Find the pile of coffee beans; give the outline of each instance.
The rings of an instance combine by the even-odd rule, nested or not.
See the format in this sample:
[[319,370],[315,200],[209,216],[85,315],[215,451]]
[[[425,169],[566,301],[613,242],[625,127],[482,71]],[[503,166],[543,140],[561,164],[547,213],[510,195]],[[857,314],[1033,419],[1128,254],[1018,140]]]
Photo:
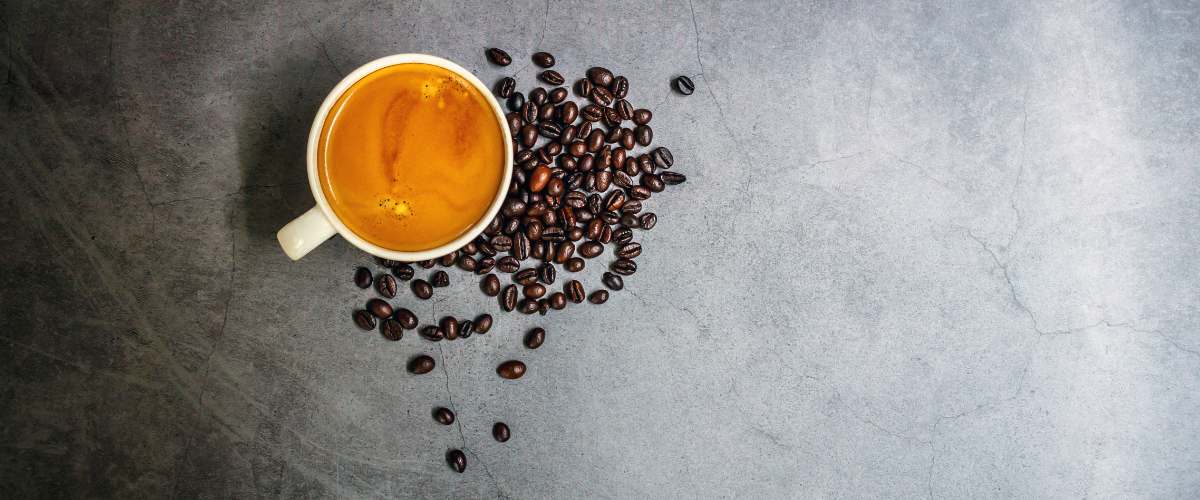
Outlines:
[[[606,303],[611,293],[625,289],[625,279],[636,273],[643,245],[635,239],[637,233],[655,228],[659,216],[645,209],[654,196],[686,181],[686,176],[676,170],[672,151],[654,142],[653,112],[630,103],[630,80],[603,67],[593,66],[568,86],[567,77],[555,69],[556,58],[548,52],[536,52],[530,60],[543,70],[536,76],[541,84],[521,94],[513,77],[502,77],[493,89],[508,109],[505,120],[513,141],[514,165],[503,206],[479,237],[445,256],[414,263],[424,269],[455,267],[479,277],[480,291],[497,299],[501,311],[544,314],[586,302],[597,305]],[[354,283],[361,289],[373,288],[378,295],[352,314],[355,325],[364,330],[378,329],[385,339],[398,342],[406,330],[416,330],[421,338],[432,342],[464,339],[490,331],[495,320],[487,312],[468,318],[445,316],[422,326],[414,312],[391,304],[407,281],[414,298],[428,300],[438,288],[450,286],[450,275],[443,269],[436,269],[419,279],[412,264],[380,259],[376,262],[388,271],[377,275],[364,266],[355,270]],[[601,281],[590,292],[581,280],[558,276],[583,272],[591,259],[609,259]],[[497,376],[513,381],[526,375],[526,363],[508,359],[496,367]],[[430,373],[437,365],[432,357],[422,354],[408,360],[408,371],[416,376]],[[544,328],[534,328],[523,337],[525,347],[538,349],[547,339]],[[510,66],[513,58],[501,48],[487,48],[485,57],[498,66]],[[455,448],[446,454],[447,463],[460,474],[466,469],[466,454]],[[432,419],[443,425],[453,425],[456,416],[450,408],[435,407]],[[689,96],[696,86],[685,75],[672,80],[673,89]],[[493,426],[493,438],[502,444],[511,438],[509,426],[497,421]]]

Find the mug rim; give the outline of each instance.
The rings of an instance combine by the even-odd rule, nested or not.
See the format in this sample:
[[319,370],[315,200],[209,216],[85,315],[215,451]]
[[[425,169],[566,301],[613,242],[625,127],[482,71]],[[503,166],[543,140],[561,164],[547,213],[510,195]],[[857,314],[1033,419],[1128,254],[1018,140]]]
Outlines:
[[[372,255],[386,259],[407,262],[426,260],[442,256],[465,245],[482,233],[499,211],[507,194],[507,179],[511,179],[513,150],[511,132],[508,128],[502,108],[487,86],[468,70],[449,60],[428,54],[414,53],[405,53],[385,56],[366,63],[352,71],[336,84],[323,101],[315,117],[309,135],[306,154],[309,185],[317,205],[339,235],[360,249]],[[484,215],[456,239],[434,248],[416,251],[402,251],[385,248],[365,240],[348,228],[333,211],[326,198],[317,173],[317,151],[322,129],[332,107],[349,88],[367,75],[386,67],[413,63],[429,64],[446,69],[465,79],[483,94],[502,133],[504,157],[502,181],[496,187],[496,194]]]

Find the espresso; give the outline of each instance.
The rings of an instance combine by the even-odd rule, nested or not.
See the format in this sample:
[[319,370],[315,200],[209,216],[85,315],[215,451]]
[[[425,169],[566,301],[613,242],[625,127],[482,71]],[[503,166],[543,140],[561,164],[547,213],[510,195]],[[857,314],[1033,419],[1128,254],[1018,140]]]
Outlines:
[[486,97],[467,80],[444,68],[427,64],[409,63],[382,68],[356,82],[336,101],[323,125],[318,147],[318,174],[325,197],[338,218],[356,235],[380,247],[400,251],[418,251],[439,247],[462,235],[483,218],[502,184],[504,153],[503,124],[496,118]]

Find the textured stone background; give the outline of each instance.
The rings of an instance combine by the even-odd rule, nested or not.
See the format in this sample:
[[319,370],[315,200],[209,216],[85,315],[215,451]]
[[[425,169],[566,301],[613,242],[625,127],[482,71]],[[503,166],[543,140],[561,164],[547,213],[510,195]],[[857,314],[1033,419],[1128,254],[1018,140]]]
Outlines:
[[[62,2],[4,1],[0,59],[0,486],[11,497],[506,497],[510,498],[1059,497],[1197,497],[1200,487],[1200,7],[1196,2],[685,2],[598,4],[575,2]],[[526,88],[535,74],[525,61],[535,48],[552,50],[569,76],[600,63],[630,77],[634,103],[654,108],[656,141],[671,147],[688,184],[651,200],[660,226],[640,237],[647,248],[636,277],[604,307],[579,307],[544,318],[501,316],[492,335],[434,347],[410,335],[397,344],[354,330],[348,312],[367,296],[351,284],[352,269],[370,259],[338,239],[293,264],[275,246],[274,231],[313,203],[302,181],[306,129],[325,92],[351,68],[381,55],[417,50],[455,59],[487,81],[515,72]],[[453,286],[414,308],[423,318],[496,309],[462,273],[452,273]],[[403,362],[422,351],[445,359],[431,377],[408,376]],[[516,383],[493,376],[494,365],[515,355],[530,363],[530,374]],[[509,49],[518,63],[504,70],[486,65],[481,50],[491,44]],[[542,350],[525,352],[518,335],[534,324],[551,332]],[[453,474],[441,459],[448,447],[469,449],[469,472]],[[428,414],[436,404],[457,408],[461,428],[434,426]],[[668,92],[675,74],[694,75],[699,91],[687,98]],[[500,446],[488,434],[496,418],[511,423],[515,439]]]

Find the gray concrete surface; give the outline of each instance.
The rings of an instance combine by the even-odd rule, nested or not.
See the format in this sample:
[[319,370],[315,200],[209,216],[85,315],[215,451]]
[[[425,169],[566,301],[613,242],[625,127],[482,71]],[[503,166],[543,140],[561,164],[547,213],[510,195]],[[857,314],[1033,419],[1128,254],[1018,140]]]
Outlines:
[[[614,4],[519,2],[48,2],[4,1],[0,78],[0,368],[0,485],[6,497],[215,498],[805,498],[1196,498],[1200,493],[1200,12],[1197,2],[670,2]],[[380,55],[419,50],[455,59],[487,81],[515,72],[524,88],[534,83],[527,57],[536,48],[553,51],[570,76],[598,63],[630,76],[634,103],[653,107],[656,141],[671,147],[689,183],[651,201],[660,226],[641,237],[647,249],[636,277],[604,307],[579,307],[544,318],[501,316],[491,336],[432,346],[410,335],[397,344],[354,330],[348,312],[366,297],[349,278],[369,258],[337,239],[295,264],[276,248],[273,231],[313,203],[303,183],[303,147],[308,124],[325,92],[348,70]],[[413,307],[422,318],[497,309],[459,272],[450,288]],[[425,378],[406,375],[404,360],[423,351],[436,355],[444,368]],[[513,356],[529,362],[530,375],[514,383],[493,376],[494,365]],[[471,463],[465,475],[452,473],[441,459],[448,448],[465,446]],[[551,333],[536,353],[520,347],[520,332],[537,324]],[[482,48],[507,48],[518,62],[506,70],[485,64]],[[461,425],[441,428],[428,417],[435,405],[453,405]],[[699,91],[687,98],[668,92],[675,74],[694,75]],[[493,420],[508,421],[515,437],[502,446],[489,438]]]

